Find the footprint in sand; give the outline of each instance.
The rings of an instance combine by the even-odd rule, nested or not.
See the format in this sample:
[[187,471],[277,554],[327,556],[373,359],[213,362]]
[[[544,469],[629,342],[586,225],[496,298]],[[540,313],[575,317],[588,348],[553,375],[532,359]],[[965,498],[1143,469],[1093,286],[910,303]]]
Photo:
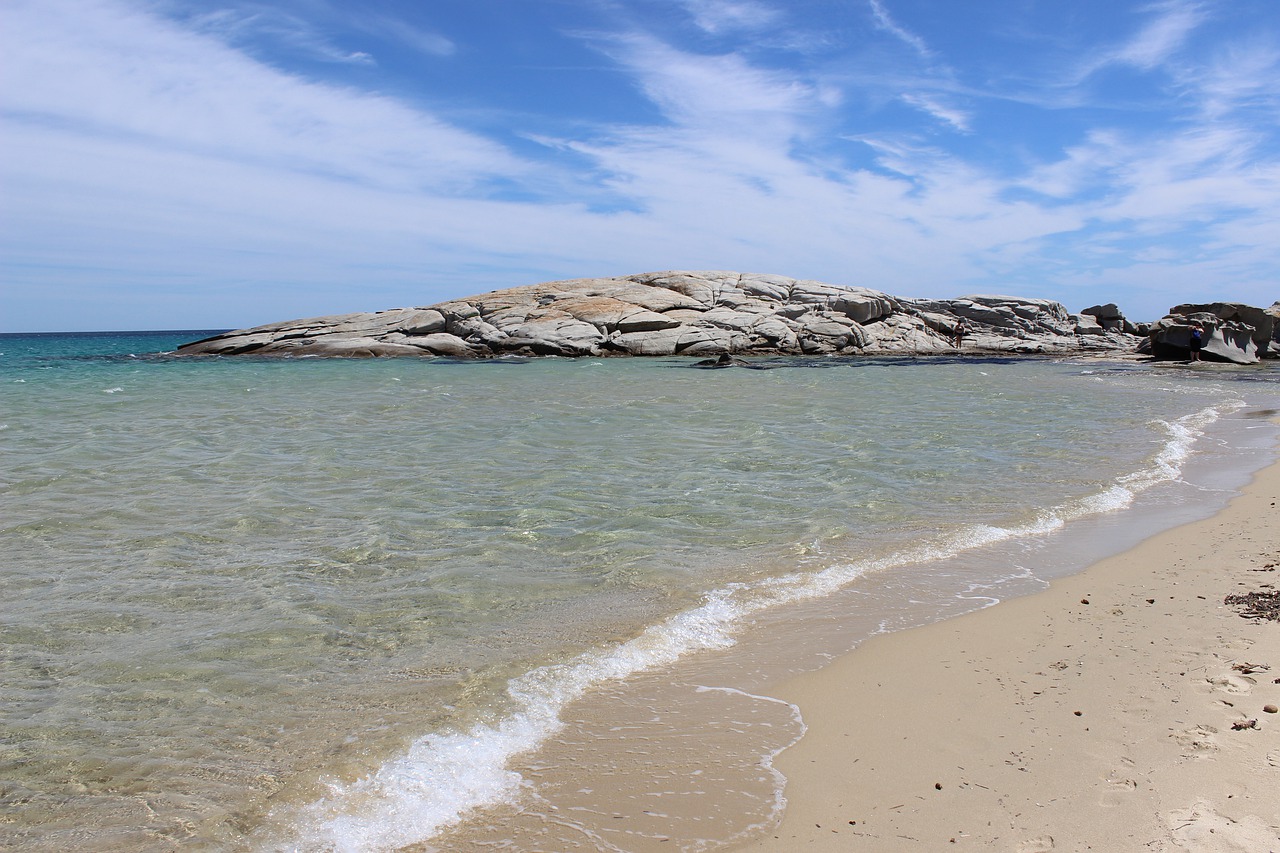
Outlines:
[[1244,816],[1238,820],[1227,817],[1217,812],[1208,801],[1198,800],[1193,807],[1167,812],[1165,818],[1175,842],[1181,849],[1195,851],[1252,851],[1275,850],[1279,839],[1264,820],[1252,815]]
[[1226,674],[1222,674],[1205,679],[1217,691],[1235,695],[1249,694],[1256,684],[1256,680],[1245,676]]
[[1199,725],[1193,728],[1175,732],[1171,735],[1183,749],[1183,755],[1188,757],[1205,758],[1209,757],[1218,750],[1215,735],[1219,732],[1216,728],[1206,725]]
[[1051,835],[1043,835],[1028,839],[1020,843],[1017,848],[1018,853],[1048,853],[1055,849],[1055,842]]
[[1129,798],[1138,788],[1136,781],[1124,777],[1117,778],[1113,776],[1107,780],[1106,787],[1099,800],[1101,806],[1109,808],[1119,806],[1126,803]]

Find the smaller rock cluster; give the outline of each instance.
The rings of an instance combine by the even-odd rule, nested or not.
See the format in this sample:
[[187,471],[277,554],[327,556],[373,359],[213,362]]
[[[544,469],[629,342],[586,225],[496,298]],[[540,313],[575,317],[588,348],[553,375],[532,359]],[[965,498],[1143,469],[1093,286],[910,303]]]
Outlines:
[[1238,303],[1217,302],[1204,304],[1184,304],[1172,308],[1169,314],[1151,326],[1148,339],[1138,350],[1159,359],[1183,359],[1190,350],[1191,324],[1198,323],[1204,328],[1203,353],[1206,357],[1240,364],[1257,363],[1261,358],[1274,357],[1280,353],[1280,301],[1266,310]]

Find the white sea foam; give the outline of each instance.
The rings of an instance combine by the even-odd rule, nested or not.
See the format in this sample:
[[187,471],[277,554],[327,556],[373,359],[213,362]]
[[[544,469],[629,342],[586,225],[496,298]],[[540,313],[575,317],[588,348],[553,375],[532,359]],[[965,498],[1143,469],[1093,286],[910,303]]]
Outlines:
[[635,638],[616,647],[588,652],[566,663],[540,667],[510,681],[508,691],[518,709],[496,723],[479,723],[467,731],[434,733],[419,738],[407,752],[353,783],[330,783],[329,794],[294,816],[296,836],[288,842],[271,847],[290,850],[383,851],[422,841],[459,822],[468,811],[483,805],[516,800],[526,782],[508,766],[514,756],[534,749],[562,728],[561,711],[594,686],[667,665],[695,651],[731,647],[734,635],[748,617],[778,606],[831,595],[868,573],[941,560],[995,543],[1053,532],[1073,520],[1128,508],[1139,494],[1157,484],[1178,480],[1196,441],[1210,424],[1240,404],[1229,403],[1210,407],[1162,425],[1167,438],[1149,466],[1124,475],[1099,492],[1047,510],[1025,524],[1006,527],[974,524],[886,556],[765,579],[755,583],[732,583],[707,594],[700,605],[655,624]]
[[1161,483],[1174,482],[1181,478],[1184,464],[1191,455],[1195,442],[1202,437],[1206,428],[1223,415],[1244,405],[1238,401],[1209,407],[1175,420],[1157,422],[1166,433],[1166,439],[1149,466],[1121,476],[1099,492],[1071,501],[1042,513],[1036,521],[1012,531],[1017,536],[1033,535],[1058,529],[1071,521],[1090,516],[1119,511],[1130,507],[1138,495]]
[[969,601],[983,602],[981,610],[1000,603],[1002,599],[995,595],[982,593],[983,589],[989,591],[997,588],[1006,582],[1016,580],[1027,581],[1047,588],[1047,582],[1040,578],[1028,568],[1023,566],[1016,566],[1016,572],[990,583],[971,583],[962,591],[955,595],[959,599]]
[[794,737],[788,742],[778,745],[761,758],[760,765],[769,772],[775,781],[774,792],[768,815],[740,831],[737,837],[748,837],[756,831],[775,824],[785,808],[786,800],[783,794],[786,778],[774,765],[774,760],[782,753],[799,742],[807,730],[800,708],[795,704],[778,698],[750,693],[736,688],[702,686],[697,688],[697,692],[723,692],[743,696],[754,700],[784,705],[788,710],[796,728]]

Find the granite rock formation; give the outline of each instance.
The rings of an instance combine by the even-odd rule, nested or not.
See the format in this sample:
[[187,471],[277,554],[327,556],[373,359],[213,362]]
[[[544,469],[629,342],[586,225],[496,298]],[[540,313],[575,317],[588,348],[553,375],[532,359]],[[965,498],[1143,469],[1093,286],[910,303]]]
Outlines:
[[1261,358],[1274,357],[1279,351],[1275,348],[1280,302],[1266,310],[1238,303],[1219,303],[1177,305],[1163,318],[1152,325],[1148,340],[1140,349],[1159,359],[1186,359],[1189,355],[1191,323],[1198,323],[1205,329],[1202,358],[1242,364],[1257,363]]
[[225,333],[180,347],[178,354],[310,356],[429,356],[481,358],[509,355],[556,356],[774,354],[943,354],[956,352],[955,335],[963,330],[962,351],[1016,354],[1056,354],[1134,350],[1141,339],[1113,305],[1073,315],[1055,301],[997,296],[972,296],[948,300],[902,299],[874,290],[762,274],[668,271],[610,278],[573,279],[512,288],[423,307],[295,320]]

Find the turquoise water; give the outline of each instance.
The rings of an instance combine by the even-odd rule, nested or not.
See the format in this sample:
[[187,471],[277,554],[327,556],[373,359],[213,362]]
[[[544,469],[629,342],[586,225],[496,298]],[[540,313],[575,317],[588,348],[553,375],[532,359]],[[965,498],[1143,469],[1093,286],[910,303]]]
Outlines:
[[389,849],[430,838],[473,806],[516,795],[510,759],[553,733],[565,705],[611,681],[653,671],[705,648],[729,646],[755,616],[833,593],[869,572],[887,573],[997,539],[1034,537],[1092,515],[1123,512],[1152,485],[1177,479],[1198,454],[1221,451],[1242,415],[1280,402],[1276,371],[1187,370],[1046,361],[948,360],[763,360],[754,369],[698,370],[682,359],[492,361],[173,358],[159,354],[203,333],[0,336],[0,529],[5,591],[0,609],[0,792],[5,813],[0,845],[34,850],[301,849]]

